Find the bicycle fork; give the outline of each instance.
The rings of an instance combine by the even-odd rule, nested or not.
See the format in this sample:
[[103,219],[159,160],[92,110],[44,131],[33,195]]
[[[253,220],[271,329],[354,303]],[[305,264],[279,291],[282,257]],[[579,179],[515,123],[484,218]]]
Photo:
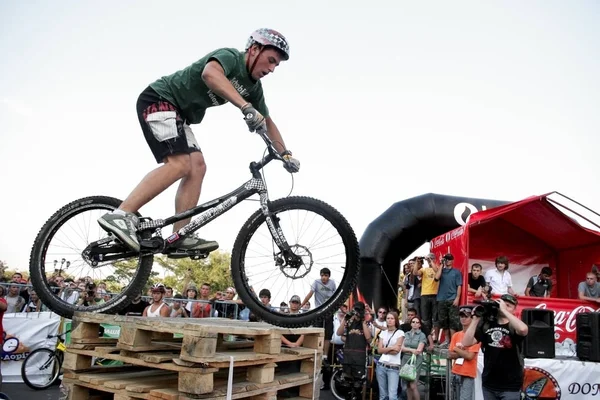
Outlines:
[[259,190],[261,210],[266,220],[267,226],[276,245],[281,251],[280,253],[275,255],[275,262],[280,267],[284,266],[297,269],[301,267],[303,264],[302,258],[294,253],[289,245],[279,224],[279,218],[271,212],[269,205],[269,200],[267,190]]

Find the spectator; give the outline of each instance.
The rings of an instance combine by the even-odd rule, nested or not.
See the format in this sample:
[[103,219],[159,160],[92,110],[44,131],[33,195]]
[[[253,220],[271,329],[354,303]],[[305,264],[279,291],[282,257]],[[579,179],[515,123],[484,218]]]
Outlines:
[[372,337],[370,328],[365,320],[365,304],[362,302],[356,302],[353,307],[354,314],[349,318],[346,314],[345,323],[340,325],[336,333],[344,340],[343,359],[342,365],[345,377],[350,378],[353,382],[365,378],[366,368],[366,352],[367,346]]
[[170,317],[175,318],[183,318],[188,317],[187,311],[185,309],[182,305],[183,297],[181,294],[176,294],[173,298],[171,309]]
[[421,312],[421,282],[422,278],[421,276],[417,276],[412,272],[415,261],[415,259],[411,259],[408,263],[404,265],[404,277],[403,281],[401,285],[405,294],[403,299],[406,303],[406,308],[415,308],[418,314],[422,313]]
[[372,323],[376,329],[385,330],[387,329],[387,309],[383,307],[381,307],[377,310],[377,314],[376,317],[373,321]]
[[306,302],[301,308],[301,312],[305,312],[310,310],[311,306],[310,302]]
[[453,381],[453,385],[455,389],[454,400],[473,400],[475,395],[475,380],[477,373],[477,358],[481,344],[477,343],[469,347],[465,347],[462,342],[465,333],[472,321],[472,306],[462,306],[459,312],[460,322],[462,326],[462,331],[456,332],[452,337],[448,355],[454,362],[452,367]]
[[285,302],[281,302],[279,308],[280,312],[285,313],[289,313],[289,307],[287,303]]
[[151,305],[147,306],[143,313],[143,317],[149,317],[153,318],[160,317],[169,317],[171,313],[170,307],[163,301],[164,295],[166,291],[164,285],[161,283],[156,283],[151,288],[152,299],[153,301]]
[[344,308],[340,307],[334,317],[333,323],[334,327],[334,332],[332,336],[331,342],[335,345],[339,345],[340,346],[344,344],[344,343],[340,334],[339,336],[337,333],[339,327],[344,324],[344,320],[346,315],[347,307]]
[[[334,293],[337,289],[336,282],[330,278],[331,276],[331,271],[327,268],[322,268],[320,271],[320,280],[315,280],[312,284],[309,292],[301,303],[301,306],[306,305],[314,294],[315,296],[315,304],[317,308],[324,304]],[[323,350],[325,360],[329,351],[329,345],[333,332],[333,318],[326,318],[323,322],[323,327],[325,331],[325,336]]]
[[508,272],[509,266],[509,259],[505,256],[498,256],[495,261],[495,269],[488,270],[485,274],[485,279],[489,287],[491,294],[503,295],[504,294],[510,294],[513,296],[517,296],[513,289],[511,274]]
[[[427,339],[425,335],[421,330],[422,323],[420,318],[414,317],[410,322],[411,326],[411,330],[405,333],[405,336],[401,350],[403,354],[402,357],[402,365],[404,365],[411,359],[412,355],[416,355],[415,369],[416,367],[416,375],[418,378],[420,369],[423,359],[422,353],[427,342]],[[417,380],[408,382],[406,380],[408,400],[419,400],[420,398],[419,392],[417,386]]]
[[12,313],[21,312],[21,311],[25,305],[25,300],[20,294],[20,288],[15,283],[9,287],[8,293],[5,298],[6,300],[7,306],[6,313]]
[[586,276],[586,280],[579,283],[578,287],[578,291],[579,299],[584,300],[592,301],[600,304],[600,283],[598,283],[596,274],[592,272],[588,272]]
[[482,375],[482,387],[484,400],[521,400],[520,393],[523,382],[523,365],[522,345],[525,337],[528,333],[528,326],[514,315],[518,304],[518,299],[514,295],[504,294],[499,301],[498,318],[492,320],[480,318],[477,310],[480,306],[474,308],[472,321],[465,333],[462,341],[463,347],[468,347],[480,342],[484,355],[484,367]]
[[[4,339],[3,320],[4,314],[7,310],[8,305],[6,300],[4,296],[0,297],[0,335],[2,335],[1,339],[2,341],[2,345],[4,345]],[[2,383],[2,377],[1,368],[0,370],[0,387]]]
[[192,308],[192,314],[191,314],[193,318],[201,318],[210,317],[212,312],[211,307],[211,297],[210,299],[211,285],[206,282],[201,285],[200,292],[200,302],[195,302]]
[[376,369],[377,379],[379,387],[379,400],[398,400],[399,376],[399,370],[401,363],[401,349],[404,339],[404,333],[400,328],[398,314],[394,312],[390,312],[386,314],[386,328],[380,333],[377,346],[378,352],[381,355],[377,364]]
[[[236,293],[235,287],[228,287],[225,292],[225,297],[219,302],[215,303],[214,308],[218,313],[218,316],[224,318],[237,319],[239,312],[245,308],[241,300],[234,300]],[[212,299],[213,302],[217,299]]]
[[[260,290],[259,295],[259,299],[263,307],[264,307],[270,311],[278,311],[278,309],[274,307],[270,304],[271,298],[271,293],[269,289],[264,288]],[[251,311],[250,310],[249,319],[251,321],[253,321],[257,322],[261,319],[257,316]]]
[[482,266],[478,263],[474,263],[471,267],[471,272],[469,273],[468,280],[469,287],[468,288],[468,292],[474,294],[475,297],[482,297],[482,295],[487,294],[488,289],[486,281],[482,273]]
[[440,328],[444,331],[445,339],[444,343],[439,346],[444,349],[449,345],[452,335],[460,329],[459,312],[458,305],[459,305],[463,279],[461,272],[457,269],[453,268],[453,263],[454,259],[453,255],[448,253],[442,257],[443,268],[439,268],[435,275],[435,280],[439,282],[438,292],[436,297],[438,304],[438,320]]
[[[291,348],[298,347],[302,345],[304,339],[304,335],[282,335],[281,340],[284,345]],[[297,295],[293,295],[289,301],[290,306],[289,307],[289,314],[299,314],[300,310],[301,298]]]
[[119,315],[138,316],[142,316],[144,311],[149,305],[149,303],[142,299],[142,295],[141,290],[130,304],[118,312]]
[[23,310],[23,312],[29,313],[47,311],[48,309],[41,301],[37,295],[36,291],[32,289],[29,292],[29,299],[30,299],[28,303]]
[[[409,308],[407,311],[407,317],[406,322],[400,325],[400,329],[401,329],[406,333],[412,329],[411,322],[413,318],[418,317],[417,310],[414,308]],[[426,325],[422,325],[420,330],[424,333],[428,340],[427,350],[430,351],[434,349],[433,337],[430,330]]]
[[552,282],[550,278],[552,275],[552,269],[547,266],[542,268],[541,273],[537,275],[531,277],[528,282],[525,291],[525,296],[542,297],[550,297],[552,289]]
[[[198,291],[196,286],[192,283],[190,283],[187,287],[186,294],[186,298],[189,300],[196,300],[198,296]],[[195,302],[190,301],[186,301],[185,303],[184,301],[184,306],[188,315],[192,315],[192,310],[195,303]]]
[[[437,338],[437,295],[439,286],[439,282],[435,280],[436,274],[440,268],[435,259],[435,255],[431,252],[426,258],[418,257],[415,261],[413,271],[413,275],[422,277],[421,300],[422,323],[429,328],[433,333],[435,338]],[[423,267],[424,260],[428,262],[428,267]]]
[[173,288],[168,286],[165,286],[165,293],[164,300],[170,307],[171,305],[171,303],[170,298],[171,300],[174,296],[173,292]]

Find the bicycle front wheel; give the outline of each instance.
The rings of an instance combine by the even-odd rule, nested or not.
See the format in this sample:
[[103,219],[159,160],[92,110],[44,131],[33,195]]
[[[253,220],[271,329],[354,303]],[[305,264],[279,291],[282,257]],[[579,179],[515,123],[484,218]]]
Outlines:
[[60,373],[61,363],[60,359],[54,350],[46,348],[41,348],[35,350],[29,354],[22,364],[21,371],[22,379],[26,385],[35,390],[42,390],[51,386],[58,378]]
[[[289,197],[270,202],[269,207],[274,224],[283,233],[292,251],[303,260],[301,266],[291,266],[285,262],[270,233],[265,216],[260,210],[253,214],[240,231],[233,247],[231,262],[232,273],[236,288],[244,304],[250,308],[257,317],[267,322],[284,327],[298,327],[311,325],[329,318],[334,311],[346,301],[356,285],[359,269],[359,247],[353,229],[344,217],[333,207],[319,200],[307,197]],[[261,289],[267,289],[271,292],[270,304],[262,303],[258,296]],[[313,294],[310,301],[314,306],[300,310],[300,303],[312,290]],[[329,269],[331,283],[324,280],[320,273],[323,268]]]
[[[118,199],[102,196],[93,196],[74,201],[59,209],[43,226],[35,239],[30,258],[30,276],[35,290],[42,302],[54,312],[66,318],[72,318],[75,311],[115,313],[122,309],[141,292],[151,272],[153,261],[153,254],[141,256],[117,251],[116,256],[120,258],[109,261],[101,261],[94,265],[85,257],[84,251],[90,243],[107,238],[108,234],[98,225],[97,220],[100,216],[117,208],[122,203]],[[106,293],[90,290],[84,282],[101,282],[107,283]],[[69,278],[82,281],[77,287],[74,283],[59,286],[54,283],[60,278]]]

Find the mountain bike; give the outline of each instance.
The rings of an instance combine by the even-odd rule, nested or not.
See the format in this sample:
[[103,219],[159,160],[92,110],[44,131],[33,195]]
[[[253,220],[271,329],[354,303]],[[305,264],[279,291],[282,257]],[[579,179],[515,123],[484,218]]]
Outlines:
[[64,336],[71,331],[67,331],[62,333],[54,335],[48,335],[47,339],[57,338],[57,343],[54,349],[44,348],[39,348],[29,353],[22,364],[21,371],[21,375],[23,380],[26,385],[35,390],[41,390],[46,389],[55,383],[59,376],[64,358],[64,352],[66,349]]
[[[96,221],[104,213],[114,210],[121,204],[121,200],[104,196],[92,196],[73,201],[57,211],[40,230],[33,245],[30,257],[30,274],[33,286],[44,304],[57,314],[69,318],[77,311],[115,313],[127,306],[143,288],[149,277],[155,255],[201,259],[206,258],[208,254],[197,252],[180,253],[173,245],[255,194],[259,197],[260,207],[243,225],[233,245],[231,257],[231,272],[239,297],[262,321],[285,327],[297,327],[310,325],[332,314],[350,295],[356,284],[359,271],[359,246],[352,227],[339,211],[322,201],[308,197],[292,196],[270,201],[262,169],[273,160],[286,163],[264,131],[258,133],[267,146],[263,157],[249,166],[252,178],[230,193],[165,219],[144,218],[138,213],[140,220],[137,233],[141,248],[139,252],[132,251],[117,239],[100,228]],[[104,303],[85,306],[70,303],[58,288],[51,285],[49,276],[54,266],[54,275],[72,276],[77,273],[89,280],[102,280],[118,284],[123,289]],[[324,267],[329,268],[337,287],[321,304],[306,312],[292,315],[261,304],[257,294],[263,288],[271,289],[271,303],[288,302],[294,294],[303,298],[311,289],[311,285],[320,279],[319,270]],[[164,240],[161,229],[176,222],[197,215],[199,216]],[[56,259],[63,259],[59,267]]]

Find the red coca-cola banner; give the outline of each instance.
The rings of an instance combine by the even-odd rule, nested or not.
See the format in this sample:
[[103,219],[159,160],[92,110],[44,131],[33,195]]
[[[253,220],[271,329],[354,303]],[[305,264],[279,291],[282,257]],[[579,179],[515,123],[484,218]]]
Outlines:
[[[600,312],[600,304],[592,302],[571,299],[543,298],[520,296],[518,299],[517,316],[520,318],[523,309],[531,308],[546,309],[554,311],[555,348],[557,356],[572,356],[576,355],[576,345],[577,341],[576,334],[576,315],[585,312]],[[474,296],[468,296],[468,303],[473,304],[475,300]]]

